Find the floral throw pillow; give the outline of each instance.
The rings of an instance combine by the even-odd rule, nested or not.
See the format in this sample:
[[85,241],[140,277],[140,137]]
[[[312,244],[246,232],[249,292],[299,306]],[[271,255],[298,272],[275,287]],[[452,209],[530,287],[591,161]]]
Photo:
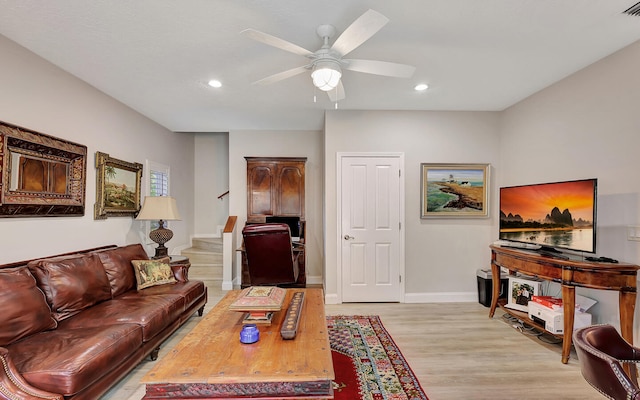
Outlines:
[[170,259],[168,256],[160,259],[142,260],[132,260],[131,262],[135,273],[137,285],[137,290],[141,290],[149,287],[171,283],[175,283],[176,281],[169,263]]

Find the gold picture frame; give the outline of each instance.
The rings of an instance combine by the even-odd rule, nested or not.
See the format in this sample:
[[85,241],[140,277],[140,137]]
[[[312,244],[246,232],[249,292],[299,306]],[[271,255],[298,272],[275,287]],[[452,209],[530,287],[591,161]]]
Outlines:
[[143,165],[139,163],[125,161],[113,158],[108,154],[100,152],[96,152],[95,157],[95,164],[97,169],[96,178],[96,201],[94,209],[94,220],[105,219],[110,216],[133,216],[140,210],[141,194],[141,182]]
[[443,164],[427,163],[421,163],[421,218],[488,218],[489,200],[489,178],[490,168],[489,164],[459,164],[447,163]]
[[14,217],[84,216],[85,205],[86,162],[87,146],[81,145],[0,121],[0,218]]

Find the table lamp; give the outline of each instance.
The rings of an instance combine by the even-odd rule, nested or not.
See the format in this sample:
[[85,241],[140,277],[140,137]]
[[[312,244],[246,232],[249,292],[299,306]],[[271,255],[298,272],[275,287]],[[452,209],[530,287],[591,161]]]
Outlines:
[[159,228],[150,232],[149,236],[152,241],[158,244],[155,250],[155,254],[154,258],[163,257],[168,255],[168,249],[163,245],[173,237],[173,232],[169,229],[164,227],[164,221],[173,220],[181,220],[180,216],[178,212],[176,202],[174,198],[169,196],[146,196],[141,210],[135,220],[159,220]]

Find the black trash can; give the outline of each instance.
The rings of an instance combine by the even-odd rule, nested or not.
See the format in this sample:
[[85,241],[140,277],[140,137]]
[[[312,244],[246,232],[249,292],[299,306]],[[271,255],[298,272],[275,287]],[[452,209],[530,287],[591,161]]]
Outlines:
[[[492,274],[491,269],[477,269],[477,275],[478,297],[479,303],[487,307],[491,307],[493,289],[492,288]],[[500,285],[500,291],[499,298],[506,298],[508,289],[508,278],[504,275],[501,274]]]

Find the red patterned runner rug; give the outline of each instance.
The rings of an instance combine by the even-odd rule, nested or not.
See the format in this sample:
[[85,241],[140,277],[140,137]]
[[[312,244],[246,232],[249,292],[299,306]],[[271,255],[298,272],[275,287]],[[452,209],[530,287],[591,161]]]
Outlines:
[[378,316],[327,316],[327,322],[335,374],[334,389],[335,400],[428,400],[419,382],[397,346],[382,324]]

